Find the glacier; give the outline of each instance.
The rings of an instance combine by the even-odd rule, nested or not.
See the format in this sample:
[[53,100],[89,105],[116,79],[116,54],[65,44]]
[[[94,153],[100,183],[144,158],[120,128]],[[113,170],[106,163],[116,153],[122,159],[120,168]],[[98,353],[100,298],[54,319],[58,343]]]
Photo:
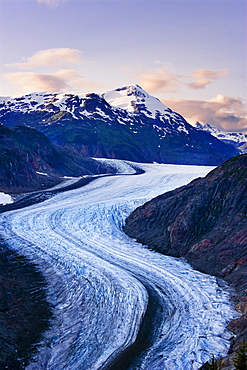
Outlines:
[[115,166],[120,173],[113,176],[101,176],[84,187],[60,193],[44,202],[21,209],[7,212],[0,215],[0,234],[12,249],[27,257],[36,264],[47,280],[47,298],[53,307],[53,317],[50,329],[45,333],[38,350],[27,369],[78,370],[114,369],[114,362],[121,361],[121,354],[136,341],[140,327],[150,304],[155,310],[149,329],[147,343],[128,366],[122,368],[130,369],[161,370],[169,369],[180,370],[196,370],[213,355],[217,357],[227,354],[231,334],[226,328],[229,321],[237,317],[231,302],[228,287],[214,277],[196,271],[184,260],[162,255],[143,246],[123,233],[122,227],[127,216],[138,206],[158,195],[183,185],[200,176],[204,176],[213,168],[206,166],[195,166],[156,164],[137,164],[144,173],[134,175],[133,170],[137,165],[127,161],[107,160],[111,166]]

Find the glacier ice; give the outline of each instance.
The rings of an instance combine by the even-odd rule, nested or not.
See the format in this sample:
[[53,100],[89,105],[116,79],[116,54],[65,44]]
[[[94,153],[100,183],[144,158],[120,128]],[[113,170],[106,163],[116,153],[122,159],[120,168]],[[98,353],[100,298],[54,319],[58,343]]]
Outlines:
[[122,232],[122,226],[127,216],[137,207],[153,197],[185,184],[197,177],[206,175],[212,167],[153,164],[137,164],[146,172],[134,177],[132,167],[126,162],[113,160],[111,164],[116,166],[125,175],[103,176],[81,188],[61,193],[44,202],[21,209],[0,214],[0,233],[8,242],[11,247],[38,265],[48,282],[48,300],[53,306],[54,317],[50,328],[45,334],[33,362],[28,365],[27,369],[86,370],[106,369],[122,352],[136,340],[139,328],[148,306],[151,292],[155,295],[159,304],[155,315],[156,325],[152,330],[152,343],[135,360],[129,369],[136,369],[138,364],[140,369],[153,370],[169,369],[184,370],[197,369],[213,355],[217,356],[227,354],[230,334],[226,329],[227,322],[236,317],[227,290],[218,286],[216,278],[195,271],[184,261],[154,252],[136,242]]

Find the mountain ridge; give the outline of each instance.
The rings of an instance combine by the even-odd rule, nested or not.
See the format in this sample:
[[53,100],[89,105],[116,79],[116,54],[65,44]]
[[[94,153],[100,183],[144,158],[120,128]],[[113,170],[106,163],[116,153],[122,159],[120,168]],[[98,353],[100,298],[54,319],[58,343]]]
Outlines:
[[204,125],[199,122],[197,122],[195,126],[198,130],[202,130],[209,133],[225,143],[233,145],[240,153],[241,154],[247,153],[247,134],[245,134],[241,132],[231,132],[223,131],[216,127],[212,126],[209,124],[204,124]]
[[158,99],[148,94],[139,85],[130,85],[100,94],[91,93],[83,95],[39,93],[11,99],[1,100],[0,105],[0,121],[5,127],[12,128],[19,125],[28,126],[37,130],[46,135],[52,143],[88,157],[99,157],[122,159],[139,162],[154,162],[177,164],[189,164],[218,165],[233,156],[239,154],[238,150],[224,143],[206,132],[195,130],[182,116],[168,108]]

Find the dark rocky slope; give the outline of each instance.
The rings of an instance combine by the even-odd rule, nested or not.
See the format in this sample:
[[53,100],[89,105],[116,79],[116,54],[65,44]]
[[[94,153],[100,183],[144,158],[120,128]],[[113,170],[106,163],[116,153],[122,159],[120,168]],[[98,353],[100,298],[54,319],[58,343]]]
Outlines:
[[209,173],[205,178],[196,179],[187,185],[164,194],[157,197],[138,208],[127,218],[124,230],[128,235],[140,242],[161,253],[184,258],[195,268],[203,272],[225,279],[236,291],[235,301],[237,309],[243,316],[231,322],[228,328],[238,336],[233,343],[233,348],[237,347],[241,337],[247,339],[247,219],[247,203],[246,199],[247,189],[247,153],[229,160]]
[[35,265],[31,263],[25,258],[20,256],[15,252],[10,250],[1,241],[0,250],[0,369],[20,370],[26,367],[35,352],[45,330],[49,328],[51,317],[52,319],[52,308],[46,300],[46,283],[44,278],[37,269]]
[[61,182],[63,176],[77,176],[111,172],[113,170],[94,160],[75,153],[71,150],[61,148],[51,143],[49,139],[43,134],[34,129],[22,126],[18,126],[10,129],[0,125],[0,191],[13,192],[20,192],[43,189]]

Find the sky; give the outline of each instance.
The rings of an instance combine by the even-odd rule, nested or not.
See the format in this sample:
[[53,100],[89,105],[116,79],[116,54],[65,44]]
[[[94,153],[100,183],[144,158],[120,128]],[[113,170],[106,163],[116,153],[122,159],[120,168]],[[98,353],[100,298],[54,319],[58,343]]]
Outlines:
[[1,63],[0,96],[15,96],[42,91],[69,93],[99,93],[132,84],[138,84],[151,95],[157,97],[166,105],[183,116],[192,124],[196,122],[207,123],[225,130],[247,132],[246,102],[247,98],[247,14],[247,0],[0,0],[0,45]]

